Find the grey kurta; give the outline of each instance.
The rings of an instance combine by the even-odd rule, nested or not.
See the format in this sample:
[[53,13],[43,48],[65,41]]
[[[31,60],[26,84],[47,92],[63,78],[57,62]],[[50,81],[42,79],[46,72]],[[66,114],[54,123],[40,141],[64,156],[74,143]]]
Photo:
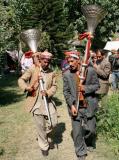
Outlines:
[[[91,67],[88,67],[86,79],[85,84],[85,98],[88,102],[88,106],[89,105],[86,110],[87,110],[87,116],[89,117],[93,116],[93,113],[94,115],[96,108],[97,110],[97,104],[98,106],[96,95],[95,97],[95,93],[99,88],[99,81],[96,73],[93,67],[89,66]],[[78,101],[76,93],[77,93],[76,82],[74,76],[75,73],[71,73],[69,70],[67,71],[63,74],[63,85],[64,83],[63,87],[63,91],[66,102],[68,106],[69,112],[70,114],[70,108],[73,104],[77,105],[77,101]],[[80,106],[79,107],[80,109]]]
[[[88,124],[88,127],[84,129],[89,129],[88,130],[88,131],[94,133],[95,131],[95,123],[94,116],[98,106],[98,102],[95,93],[99,88],[99,81],[96,73],[93,67],[91,66],[90,65],[87,69],[87,74],[85,84],[84,82],[85,88],[85,98],[88,104],[87,108],[83,108],[81,107],[79,102],[79,107],[78,116],[75,118],[70,118],[72,119],[73,137],[76,154],[77,156],[81,156],[86,154],[87,153],[86,146],[84,138],[84,130],[83,122],[87,121],[86,127]],[[63,87],[64,97],[65,97],[69,112],[70,116],[71,114],[70,109],[73,104],[77,105],[78,98],[77,97],[77,89],[76,82],[74,76],[75,73],[71,73],[69,69],[68,72],[67,70],[63,75]]]

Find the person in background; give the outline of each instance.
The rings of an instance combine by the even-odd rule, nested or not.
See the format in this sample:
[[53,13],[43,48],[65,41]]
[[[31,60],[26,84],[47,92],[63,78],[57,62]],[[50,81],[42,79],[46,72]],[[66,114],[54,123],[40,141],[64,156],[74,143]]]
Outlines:
[[97,59],[96,54],[96,52],[92,50],[90,50],[90,55],[89,62],[92,66],[95,62],[96,64]]
[[93,65],[93,67],[94,67],[99,79],[100,87],[98,91],[97,90],[97,94],[100,96],[103,96],[107,94],[109,89],[109,77],[111,70],[111,65],[107,58],[108,52],[107,50],[102,49],[98,49],[96,52],[96,57],[97,59]]
[[112,53],[113,54],[109,56],[109,60],[111,64],[111,68],[112,74],[111,73],[112,77],[111,75],[112,81],[112,90],[116,91],[117,90],[119,89],[119,84],[118,86],[119,78],[119,48],[117,51],[113,51],[115,50],[111,51]]

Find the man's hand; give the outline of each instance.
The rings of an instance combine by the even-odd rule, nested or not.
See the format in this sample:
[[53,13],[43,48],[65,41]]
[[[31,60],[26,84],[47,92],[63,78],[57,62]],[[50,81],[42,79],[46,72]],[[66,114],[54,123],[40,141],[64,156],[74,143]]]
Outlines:
[[25,90],[29,92],[32,92],[33,91],[33,87],[29,86],[27,86]]
[[40,74],[38,78],[40,79],[38,80],[43,80],[43,78]]
[[42,90],[44,91],[41,91],[42,96],[47,96],[47,94],[46,90]]
[[98,66],[96,63],[95,64],[94,62],[93,66],[96,70]]
[[84,85],[81,85],[80,83],[79,88],[79,92],[84,92],[85,90],[85,89]]
[[72,116],[77,116],[78,112],[75,106],[73,105],[72,104],[71,109]]

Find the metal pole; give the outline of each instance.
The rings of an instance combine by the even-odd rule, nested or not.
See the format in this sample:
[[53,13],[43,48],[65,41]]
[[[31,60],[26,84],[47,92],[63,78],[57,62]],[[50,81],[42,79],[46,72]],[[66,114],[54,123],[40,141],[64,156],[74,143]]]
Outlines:
[[[47,101],[46,96],[43,96],[43,100],[44,100],[45,107],[47,114],[50,126],[52,129],[52,123],[50,114],[48,105]],[[41,78],[39,81],[40,83],[41,91],[44,90],[43,81]]]

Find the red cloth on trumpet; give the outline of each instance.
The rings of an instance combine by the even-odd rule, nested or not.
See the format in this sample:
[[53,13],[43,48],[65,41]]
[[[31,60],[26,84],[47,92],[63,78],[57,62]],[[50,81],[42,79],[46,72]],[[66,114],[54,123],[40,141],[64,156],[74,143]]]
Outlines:
[[83,40],[84,38],[91,39],[93,37],[91,33],[92,32],[86,32],[79,35],[79,40]]
[[86,62],[83,62],[87,64],[88,62],[88,60],[90,56],[90,52],[91,42],[91,38],[93,38],[93,34],[92,36],[91,32],[86,32],[84,33],[79,35],[79,40],[84,40],[82,39],[87,38],[86,51],[85,50],[86,54]]
[[23,54],[25,54],[25,58],[32,58],[33,52],[32,51],[28,51]]

